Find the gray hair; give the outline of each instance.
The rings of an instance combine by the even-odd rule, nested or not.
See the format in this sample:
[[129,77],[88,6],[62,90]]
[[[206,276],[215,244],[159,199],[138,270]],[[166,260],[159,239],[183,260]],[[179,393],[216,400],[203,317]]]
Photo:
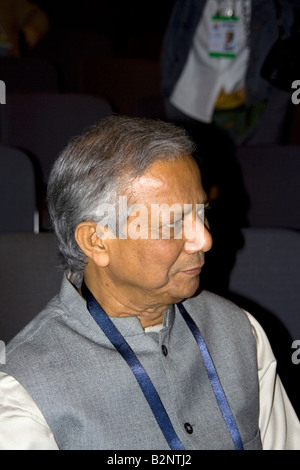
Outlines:
[[50,173],[48,185],[48,208],[56,235],[63,269],[79,274],[83,273],[86,257],[76,242],[74,234],[77,224],[86,221],[92,221],[99,224],[97,209],[99,205],[115,203],[118,195],[125,194],[130,181],[142,175],[153,162],[160,160],[170,160],[194,154],[195,144],[184,130],[172,124],[161,121],[141,118],[132,118],[120,116],[111,116],[102,120],[72,140],[56,161]]

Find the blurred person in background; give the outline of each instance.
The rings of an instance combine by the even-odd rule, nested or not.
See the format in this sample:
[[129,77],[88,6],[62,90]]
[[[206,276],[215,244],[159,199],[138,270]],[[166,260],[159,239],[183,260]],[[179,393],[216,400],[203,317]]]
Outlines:
[[[228,280],[237,249],[243,245],[240,228],[248,225],[247,216],[249,202],[243,183],[241,171],[236,158],[236,145],[275,144],[283,143],[286,133],[292,92],[275,88],[261,75],[262,67],[271,48],[279,36],[278,17],[280,12],[282,27],[288,37],[293,32],[297,41],[299,36],[295,21],[300,4],[298,0],[265,0],[176,0],[164,38],[161,62],[162,92],[164,97],[166,116],[168,120],[184,127],[196,142],[201,151],[203,183],[213,209],[210,213],[210,224],[215,243],[209,254],[210,262],[206,274],[207,288],[225,295],[228,288]],[[229,201],[235,201],[231,211],[227,210]],[[223,226],[229,227],[224,234]],[[214,267],[222,265],[219,270]]]
[[7,55],[18,57],[21,55],[21,43],[23,42],[26,49],[30,50],[34,49],[43,37],[48,33],[50,26],[48,18],[45,12],[36,4],[32,3],[27,0],[1,0],[0,5],[0,55],[4,56]]
[[[197,125],[198,130],[204,134],[211,131],[211,127],[225,129],[236,143],[274,143],[281,139],[282,131],[291,93],[275,89],[261,76],[261,70],[268,53],[279,36],[278,14],[285,34],[290,35],[294,21],[294,12],[300,8],[300,0],[177,0],[164,39],[162,58],[162,91],[165,98],[167,117],[174,121]],[[258,126],[261,122],[264,127],[262,132]]]

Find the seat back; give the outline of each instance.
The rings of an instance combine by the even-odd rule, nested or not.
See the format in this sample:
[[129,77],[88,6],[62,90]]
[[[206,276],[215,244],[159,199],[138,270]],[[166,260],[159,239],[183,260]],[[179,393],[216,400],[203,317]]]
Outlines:
[[85,95],[50,93],[18,93],[14,94],[7,94],[6,105],[1,107],[1,136],[3,144],[16,146],[25,149],[33,154],[39,161],[43,176],[44,183],[48,181],[49,172],[55,160],[73,136],[78,135],[86,128],[112,113],[112,110],[108,102],[100,98]]
[[1,265],[0,276],[0,339],[6,343],[22,329],[35,315],[39,313],[50,299],[59,292],[62,274],[58,269],[57,246],[54,233],[44,233],[36,234],[24,233],[0,234],[0,261]]
[[235,265],[231,273],[229,287],[230,291],[248,299],[276,316],[288,331],[292,339],[300,339],[300,232],[287,229],[265,228],[252,228],[243,228],[244,246],[237,252]]
[[286,388],[295,408],[300,415],[300,404],[297,386],[299,382],[299,365],[293,362],[292,357],[295,352],[293,342],[300,339],[300,232],[288,229],[274,228],[252,228],[243,228],[244,245],[237,253],[234,267],[231,273],[229,284],[230,298],[243,308],[250,312],[260,323],[266,332],[278,363],[279,374]]
[[0,232],[33,232],[37,233],[39,230],[39,218],[37,204],[36,177],[34,166],[28,155],[24,152],[16,148],[1,145],[0,148],[0,198],[1,202],[0,207]]

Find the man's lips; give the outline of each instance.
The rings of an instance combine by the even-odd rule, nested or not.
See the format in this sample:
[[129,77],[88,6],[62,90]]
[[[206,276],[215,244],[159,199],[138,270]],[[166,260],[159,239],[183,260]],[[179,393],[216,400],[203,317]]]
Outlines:
[[191,276],[196,276],[200,274],[202,269],[203,265],[199,266],[198,266],[188,269],[181,271],[185,274]]

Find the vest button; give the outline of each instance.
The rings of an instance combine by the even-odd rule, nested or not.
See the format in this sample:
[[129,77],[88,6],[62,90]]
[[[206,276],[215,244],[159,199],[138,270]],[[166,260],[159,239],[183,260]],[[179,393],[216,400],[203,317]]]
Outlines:
[[168,350],[166,346],[164,345],[162,345],[162,351],[165,357],[166,356],[168,355]]
[[191,424],[189,423],[185,423],[184,426],[185,430],[188,434],[192,434],[193,432],[193,428]]

